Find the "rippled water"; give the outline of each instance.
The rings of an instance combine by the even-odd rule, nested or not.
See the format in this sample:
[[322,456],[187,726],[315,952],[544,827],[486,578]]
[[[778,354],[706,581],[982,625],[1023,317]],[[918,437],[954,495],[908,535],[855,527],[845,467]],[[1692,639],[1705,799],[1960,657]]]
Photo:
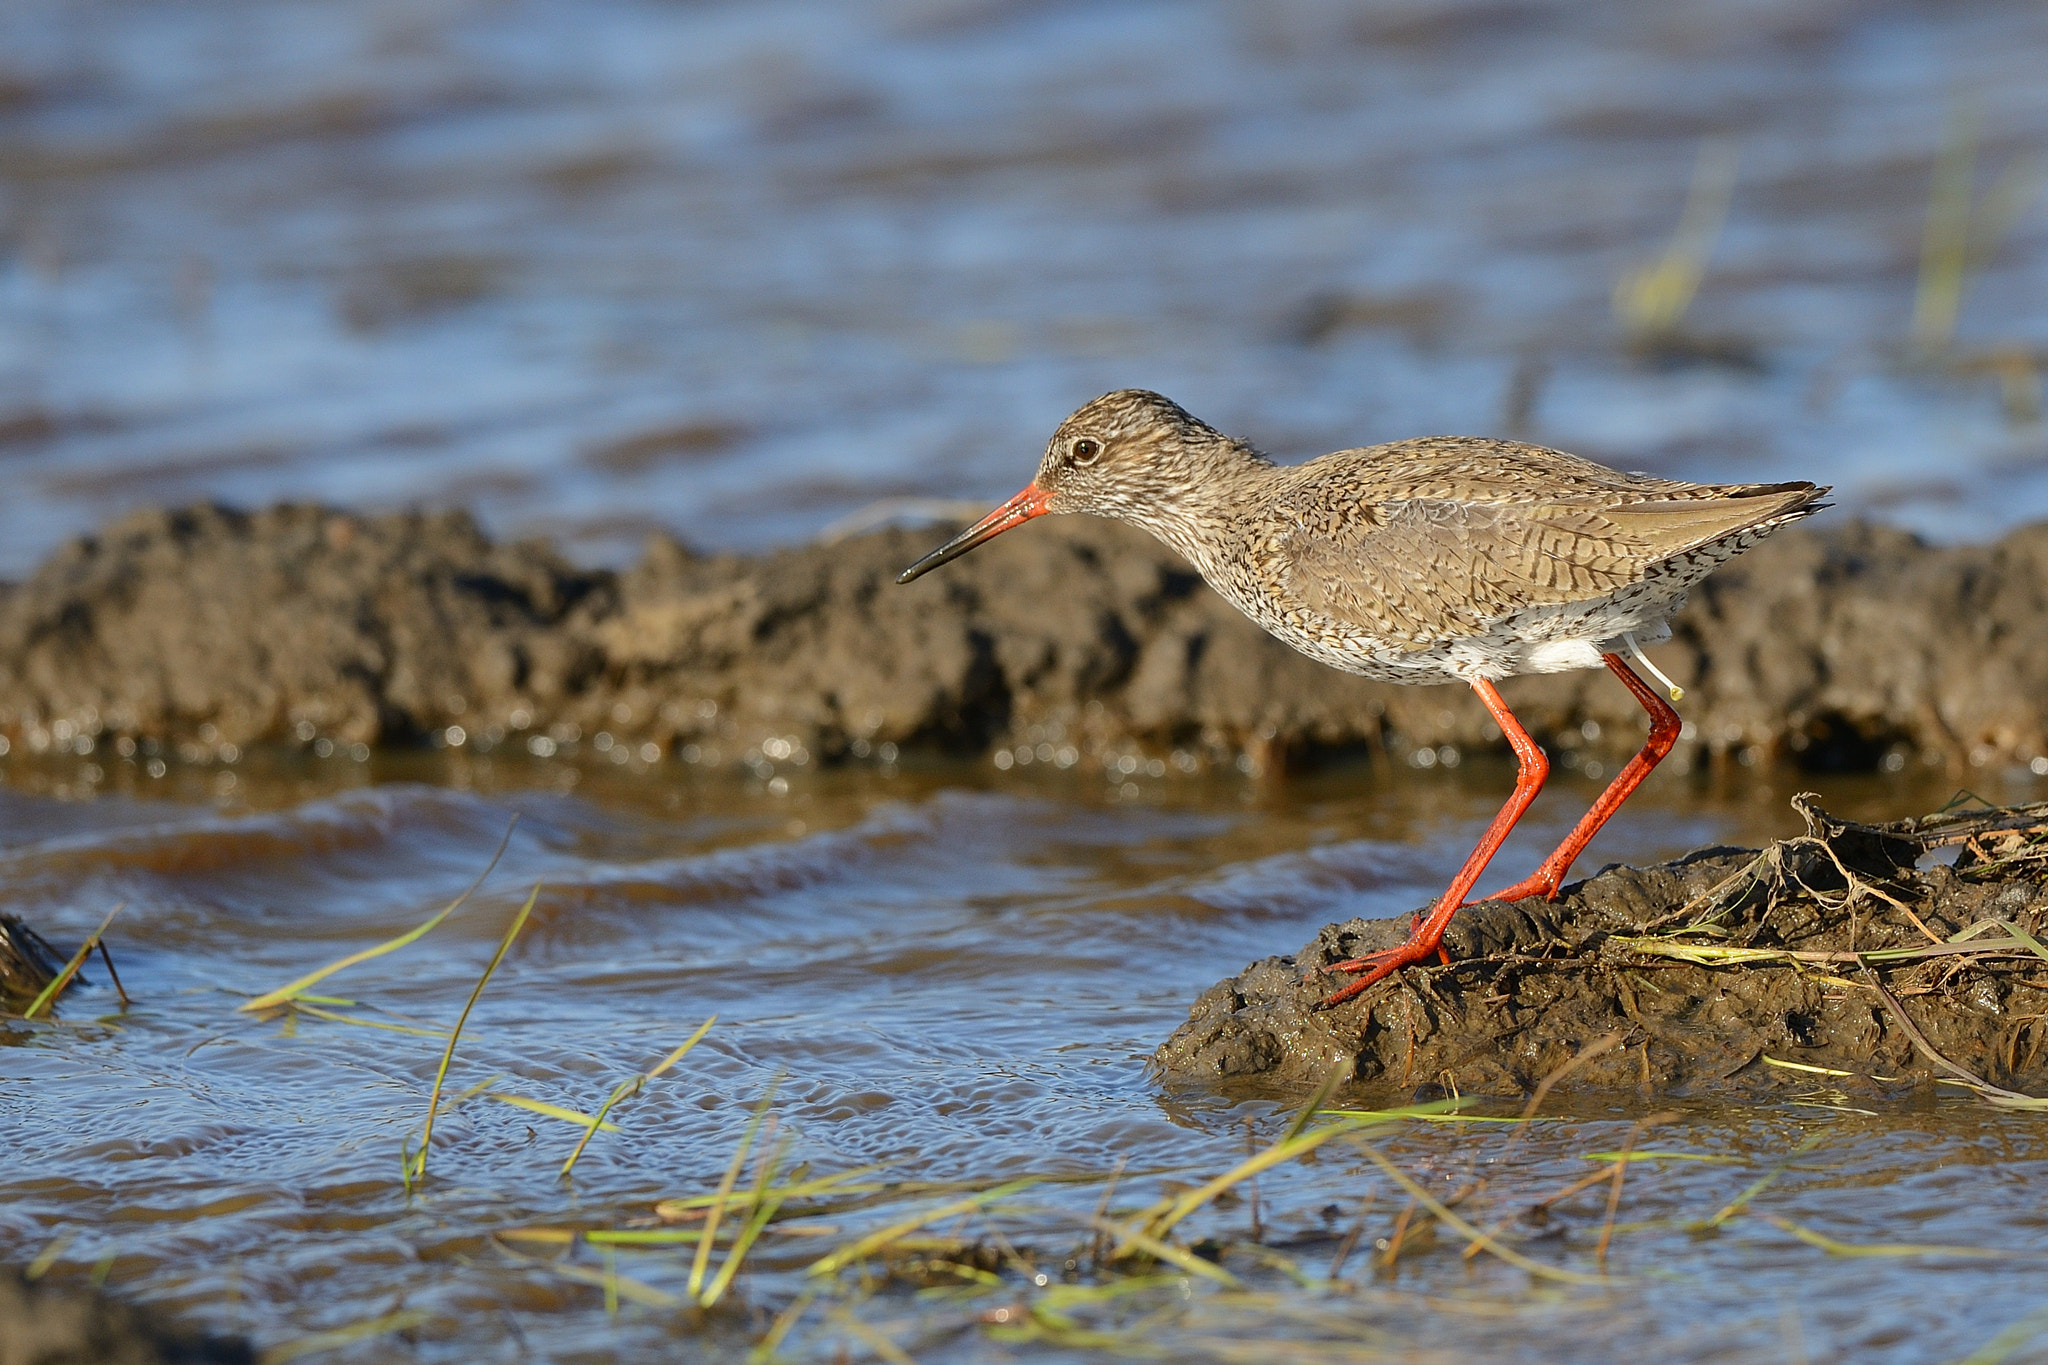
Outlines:
[[[2048,213],[2021,193],[2048,128],[2039,64],[2048,12],[2025,0],[1946,6],[1767,3],[1002,3],[997,0],[727,3],[278,0],[15,0],[0,9],[0,452],[11,478],[0,516],[0,572],[16,573],[123,506],[206,497],[475,506],[501,532],[552,531],[589,556],[623,558],[650,527],[721,547],[800,539],[883,496],[989,499],[1015,490],[1059,417],[1106,388],[1149,385],[1287,458],[1435,431],[1515,432],[1634,468],[1700,479],[1807,477],[1839,484],[1842,505],[1964,539],[2048,515],[2048,457],[2036,370],[2048,340]],[[1934,163],[1957,109],[1977,117],[1979,227],[2020,213],[1964,299],[1956,336],[1974,369],[1942,378],[1904,355]],[[1708,342],[1703,363],[1640,364],[1624,354],[1610,301],[1616,280],[1664,250],[1707,136],[1740,153],[1727,219],[1685,327]]]
[[[2010,171],[2048,135],[2047,10],[2033,4],[1016,4],[987,0],[756,3],[12,0],[0,10],[0,569],[11,576],[126,506],[196,498],[458,505],[616,561],[650,528],[742,548],[808,536],[884,496],[990,499],[1016,487],[1055,420],[1102,389],[1147,384],[1287,458],[1433,430],[1511,432],[1669,476],[1832,480],[1846,508],[1965,538],[2048,515],[2048,441],[2038,418],[2048,231]],[[1498,762],[1424,774],[1345,770],[1271,787],[1178,777],[1111,789],[1073,774],[948,770],[811,774],[784,794],[703,777],[416,755],[325,762],[256,754],[236,772],[0,765],[0,907],[70,942],[121,903],[111,936],[136,1005],[122,1011],[99,972],[51,1025],[0,1025],[0,1262],[33,1259],[274,1345],[410,1309],[420,1322],[339,1355],[444,1361],[741,1355],[801,1292],[810,1258],[911,1205],[849,1211],[832,1238],[770,1237],[717,1314],[603,1302],[601,1256],[491,1238],[527,1226],[615,1227],[715,1185],[759,1100],[819,1172],[883,1162],[887,1180],[1123,1173],[1114,1212],[1224,1168],[1288,1122],[1268,1099],[1161,1087],[1143,1064],[1203,986],[1337,917],[1408,910],[1441,884],[1509,783]],[[962,1230],[1010,1239],[998,1283],[923,1295],[899,1279],[814,1302],[784,1347],[797,1358],[1050,1359],[1150,1352],[1216,1359],[1927,1360],[2028,1358],[2044,1265],[2039,1124],[1954,1098],[1781,1080],[1685,1101],[1644,1143],[1686,1155],[1632,1166],[1606,1286],[1547,1284],[1441,1238],[1376,1265],[1405,1199],[1362,1152],[1340,1146],[1260,1179],[1263,1239],[1313,1280],[1359,1228],[1340,1292],[1228,1252],[1245,1292],[1168,1281],[1074,1311],[1099,1337],[1019,1344],[983,1317],[1046,1299],[1102,1191],[1057,1184]],[[623,1109],[563,1187],[568,1126],[477,1097],[447,1114],[421,1191],[399,1179],[439,1058],[436,1038],[314,1019],[255,1021],[239,1000],[411,926],[474,877],[517,810],[511,851],[475,901],[428,939],[330,982],[376,1022],[449,1024],[530,885],[545,884],[532,922],[475,1010],[449,1079],[587,1110],[717,1012],[708,1040]],[[1485,1227],[1564,1187],[1667,1099],[1563,1093],[1527,1135],[1414,1123],[1374,1137],[1385,1154]],[[2017,213],[1963,300],[1953,369],[1918,365],[1905,348],[1931,177],[1959,109],[1976,118],[1978,196]],[[1682,356],[1632,357],[1610,296],[1675,228],[1703,139],[1720,135],[1741,158]],[[1788,778],[1747,772],[1726,785],[1662,776],[1594,848],[1595,862],[1786,833]],[[1603,1207],[1588,1193],[1514,1243],[1545,1263],[1590,1273]],[[1501,865],[1533,863],[1590,792],[1562,775]],[[1828,791],[1835,809],[1887,816],[1940,804],[1947,791],[1883,783]],[[1850,1243],[2003,1249],[2004,1255],[1835,1256],[1769,1219]],[[669,1294],[687,1274],[675,1251],[630,1251],[620,1269]],[[1200,1215],[1190,1233],[1240,1241],[1255,1214],[1245,1201]],[[1776,1170],[1751,1211],[1706,1234],[1690,1226]]]
[[[1057,1285],[1109,1171],[1124,1163],[1113,1212],[1223,1169],[1285,1127],[1287,1108],[1255,1097],[1158,1085],[1144,1063],[1199,990],[1253,956],[1295,948],[1330,918],[1400,912],[1424,900],[1463,853],[1510,775],[1486,759],[1451,772],[1335,771],[1277,787],[1193,777],[1140,782],[1137,799],[1075,774],[946,770],[812,773],[779,798],[757,784],[438,758],[309,761],[258,754],[231,796],[117,772],[128,793],[59,800],[60,771],[15,764],[0,795],[0,907],[71,943],[120,902],[112,937],[132,1008],[121,1009],[103,972],[66,1002],[61,1022],[0,1031],[0,1262],[54,1250],[54,1278],[91,1277],[270,1346],[410,1308],[425,1316],[409,1331],[342,1348],[339,1360],[611,1359],[618,1351],[736,1358],[797,1295],[810,1259],[916,1204],[832,1218],[834,1237],[768,1238],[728,1304],[709,1317],[628,1302],[606,1314],[599,1253],[582,1247],[564,1272],[515,1260],[563,1251],[489,1235],[533,1226],[616,1227],[647,1218],[656,1199],[709,1194],[764,1094],[798,1158],[822,1173],[882,1162],[888,1177],[991,1183],[1020,1174],[1096,1176],[954,1228],[972,1238],[994,1228]],[[920,1360],[1099,1358],[1155,1348],[1213,1359],[1932,1360],[1963,1356],[2038,1310],[2047,1228],[2039,1124],[1942,1093],[1792,1078],[1687,1100],[1641,1146],[1685,1155],[1631,1167],[1606,1285],[1549,1285],[1440,1237],[1406,1245],[1394,1269],[1374,1269],[1406,1199],[1364,1156],[1341,1145],[1261,1178],[1260,1235],[1311,1278],[1323,1276],[1349,1228],[1362,1230],[1338,1293],[1228,1254],[1247,1291],[1166,1282],[1081,1313],[1097,1344],[1006,1342],[986,1318],[1046,1293],[1013,1263],[995,1285],[926,1292],[899,1279],[812,1305],[783,1348],[793,1359],[875,1355],[874,1333]],[[419,1132],[441,1040],[317,1019],[255,1021],[240,999],[409,928],[474,877],[516,811],[521,816],[505,859],[473,902],[427,939],[324,983],[381,1023],[450,1023],[527,889],[544,885],[533,919],[471,1016],[448,1080],[587,1110],[716,1012],[707,1041],[618,1112],[565,1187],[554,1177],[575,1129],[477,1098],[443,1116],[426,1185],[407,1194],[400,1153]],[[1569,1091],[1529,1133],[1411,1123],[1373,1135],[1385,1155],[1486,1227],[1559,1190],[1666,1099]],[[1747,773],[1748,783],[1659,777],[1594,849],[1595,862],[1788,832],[1784,779]],[[1516,1246],[1544,1263],[1591,1273],[1606,1187],[1563,1203],[1547,1225],[1511,1224]],[[1538,859],[1592,788],[1564,777],[1504,853],[1503,869]],[[1936,789],[1867,779],[1826,793],[1837,810],[1868,813],[1936,804]],[[1773,1218],[1852,1244],[1948,1244],[2005,1254],[1842,1257],[1799,1241]],[[618,1269],[661,1292],[682,1291],[690,1248],[622,1252]],[[1191,1221],[1188,1238],[1243,1239],[1253,1214],[1243,1201]],[[1687,1230],[1773,1170],[1776,1182],[1715,1234]]]

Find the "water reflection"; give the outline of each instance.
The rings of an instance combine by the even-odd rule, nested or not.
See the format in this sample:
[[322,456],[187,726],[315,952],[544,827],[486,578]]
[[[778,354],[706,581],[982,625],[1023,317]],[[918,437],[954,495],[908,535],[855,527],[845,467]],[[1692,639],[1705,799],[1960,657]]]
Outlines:
[[[1844,505],[1967,538],[2048,514],[2048,452],[2039,423],[2041,216],[2027,201],[2023,154],[2047,132],[2031,57],[2046,36],[2039,6],[2002,2],[1955,12],[1806,6],[1199,4],[991,5],[972,0],[757,4],[269,5],[220,0],[166,7],[30,0],[0,12],[0,446],[14,479],[0,518],[0,571],[19,574],[66,536],[137,503],[209,498],[476,506],[500,532],[547,531],[616,561],[653,525],[721,547],[799,539],[879,497],[986,498],[1009,491],[1058,416],[1109,387],[1154,386],[1288,458],[1430,431],[1512,432],[1663,474],[1739,479],[1804,476],[1838,484]],[[2012,226],[1953,292],[1956,354],[1929,368],[1903,350],[1922,283],[1918,246],[1960,91],[1974,112],[1976,232]],[[1723,226],[1679,243],[1704,269],[1671,337],[1632,348],[1613,291],[1657,262],[1680,222],[1702,143],[1731,150]]]

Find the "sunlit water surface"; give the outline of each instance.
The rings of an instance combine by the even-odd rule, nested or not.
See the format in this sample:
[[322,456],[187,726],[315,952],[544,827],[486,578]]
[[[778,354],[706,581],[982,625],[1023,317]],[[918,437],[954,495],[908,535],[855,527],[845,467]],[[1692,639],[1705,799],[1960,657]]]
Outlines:
[[[1108,1205],[1115,1216],[1225,1168],[1285,1128],[1285,1104],[1156,1082],[1145,1062],[1203,987],[1257,955],[1294,950],[1328,919],[1403,912],[1427,898],[1468,846],[1510,778],[1493,760],[1429,774],[1361,766],[1276,785],[1189,777],[1113,787],[1071,773],[869,770],[801,775],[787,794],[670,771],[637,774],[441,757],[356,763],[256,755],[227,799],[212,773],[177,769],[157,781],[117,764],[104,796],[61,799],[64,771],[14,763],[0,792],[0,905],[68,946],[119,903],[111,938],[132,1006],[122,1010],[102,970],[65,1001],[60,1022],[0,1029],[0,1263],[49,1255],[53,1280],[91,1279],[271,1346],[411,1309],[420,1320],[325,1358],[432,1361],[738,1357],[795,1298],[821,1253],[928,1201],[848,1214],[826,1238],[767,1237],[717,1313],[604,1301],[602,1256],[532,1243],[492,1239],[520,1227],[626,1227],[664,1198],[709,1194],[765,1095],[794,1160],[825,1174],[875,1162],[888,1180],[1124,1175]],[[790,1358],[875,1357],[878,1338],[918,1360],[1090,1359],[1163,1353],[1209,1359],[1933,1361],[2039,1328],[2048,1240],[2040,1118],[1996,1112],[1957,1095],[1768,1076],[1719,1095],[1558,1092],[1528,1132],[1411,1123],[1372,1135],[1387,1158],[1540,1263],[1591,1276],[1607,1187],[1573,1197],[1542,1227],[1514,1217],[1588,1172],[1648,1112],[1676,1108],[1640,1145],[1672,1156],[1630,1168],[1604,1283],[1549,1283],[1437,1234],[1380,1265],[1408,1199],[1362,1152],[1341,1143],[1261,1177],[1257,1214],[1244,1199],[1204,1211],[1181,1230],[1189,1242],[1261,1238],[1311,1281],[1326,1276],[1346,1231],[1361,1230],[1338,1287],[1299,1283],[1240,1249],[1224,1255],[1246,1292],[1175,1278],[1078,1313],[1099,1341],[1015,1342],[989,1321],[1058,1288],[1103,1188],[1053,1185],[942,1229],[1016,1250],[993,1284],[841,1283],[799,1319],[782,1349]],[[480,893],[431,936],[322,984],[364,1020],[451,1023],[521,900],[542,886],[533,917],[471,1015],[447,1080],[586,1110],[717,1014],[705,1043],[620,1108],[565,1185],[556,1178],[575,1128],[476,1097],[443,1114],[425,1185],[407,1192],[400,1154],[419,1133],[440,1039],[307,1017],[261,1021],[236,1009],[245,997],[413,926],[473,879],[517,812],[510,848]],[[1658,778],[1596,845],[1588,866],[1791,832],[1785,774]],[[1563,777],[1502,854],[1504,870],[1536,860],[1591,791]],[[1829,787],[1832,808],[1866,815],[1938,804],[1946,789],[1902,778]],[[684,1291],[690,1248],[624,1251],[617,1269],[663,1294]],[[1962,1247],[1974,1254],[1835,1255],[1772,1219],[1855,1245]],[[1686,1230],[1774,1171],[1770,1186],[1713,1234]],[[1989,795],[2039,798],[2041,784],[2015,777]]]
[[[798,541],[886,496],[986,501],[1015,491],[1059,417],[1107,388],[1151,386],[1285,459],[1438,431],[1523,435],[1629,468],[1694,479],[1828,481],[1843,508],[1966,540],[2048,515],[2039,369],[2048,350],[2048,223],[2025,169],[2048,141],[2048,8],[2023,0],[1944,5],[1565,0],[992,3],[988,0],[521,1],[13,0],[0,8],[0,529],[0,574],[15,575],[123,507],[200,498],[475,507],[499,533],[550,531],[590,558],[623,560],[653,528],[718,548]],[[1612,305],[1616,282],[1659,256],[1678,224],[1704,141],[1735,150],[1733,186],[1684,329],[1709,343],[1674,364],[1631,359]],[[1907,346],[1936,156],[1974,126],[1978,260],[1951,329],[1962,369],[1917,364]]]

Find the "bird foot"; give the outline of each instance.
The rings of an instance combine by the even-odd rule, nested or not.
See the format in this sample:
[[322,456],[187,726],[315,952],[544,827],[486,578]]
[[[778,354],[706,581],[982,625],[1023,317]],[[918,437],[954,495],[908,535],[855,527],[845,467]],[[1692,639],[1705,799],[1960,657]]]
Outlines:
[[1540,870],[1536,874],[1500,891],[1481,898],[1487,900],[1509,902],[1538,897],[1548,900],[1555,900],[1562,882],[1562,874],[1551,876]]
[[1352,998],[1404,967],[1424,963],[1433,959],[1448,963],[1449,959],[1441,945],[1441,938],[1426,939],[1416,936],[1394,948],[1370,953],[1364,956],[1331,964],[1326,970],[1333,972],[1359,972],[1365,975],[1322,999],[1319,1007],[1330,1007]]

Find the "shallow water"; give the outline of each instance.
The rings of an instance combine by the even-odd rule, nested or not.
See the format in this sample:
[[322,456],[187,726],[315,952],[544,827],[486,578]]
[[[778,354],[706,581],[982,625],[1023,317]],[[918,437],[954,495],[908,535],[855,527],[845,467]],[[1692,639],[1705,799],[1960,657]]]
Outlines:
[[[1021,484],[1054,421],[1102,389],[1147,384],[1289,459],[1433,430],[1514,433],[1667,476],[1834,481],[1843,507],[1960,540],[2048,516],[2048,439],[2038,418],[2048,232],[2035,204],[1971,283],[1955,333],[1962,356],[2006,352],[2005,377],[1919,368],[1905,351],[1932,168],[1958,106],[1980,118],[1979,193],[2048,135],[2043,6],[1572,4],[755,3],[10,0],[0,18],[0,575],[132,505],[203,498],[475,507],[498,533],[550,532],[588,559],[619,562],[649,529],[734,548],[806,538],[886,496],[990,501]],[[818,1172],[885,1162],[888,1180],[1125,1173],[1109,1207],[1122,1214],[1284,1130],[1284,1105],[1159,1087],[1143,1063],[1202,987],[1336,918],[1411,909],[1454,867],[1510,780],[1498,761],[1427,773],[1345,769],[1276,786],[1179,777],[1118,784],[1040,769],[796,772],[787,794],[706,776],[428,755],[325,760],[254,754],[235,769],[0,762],[0,907],[71,943],[111,908],[128,1010],[96,969],[53,1025],[0,1025],[0,1263],[34,1259],[276,1346],[399,1311],[424,1316],[327,1358],[449,1361],[741,1355],[801,1292],[809,1259],[916,1202],[849,1211],[831,1237],[769,1236],[717,1313],[604,1304],[602,1256],[490,1236],[532,1226],[618,1227],[715,1185],[759,1100]],[[1730,1095],[1685,1098],[1644,1143],[1686,1155],[1631,1166],[1605,1286],[1546,1283],[1441,1236],[1378,1265],[1406,1200],[1361,1151],[1340,1145],[1260,1178],[1263,1240],[1313,1281],[1360,1228],[1337,1290],[1227,1251],[1245,1292],[1167,1280],[1073,1312],[1102,1337],[1012,1342],[988,1316],[1053,1295],[1101,1187],[1052,1185],[960,1229],[1009,1239],[998,1282],[924,1297],[902,1279],[841,1286],[798,1319],[785,1354],[963,1360],[1169,1354],[1211,1359],[1988,1360],[2041,1320],[2040,1125],[1940,1091],[1766,1077]],[[534,919],[476,1008],[449,1079],[587,1110],[717,1012],[705,1043],[621,1110],[561,1186],[571,1127],[478,1097],[444,1115],[424,1188],[399,1179],[440,1055],[437,1038],[310,1018],[255,1021],[239,1000],[413,926],[478,872],[516,810],[519,830],[484,891],[433,936],[330,982],[377,1023],[451,1023],[526,890],[544,882]],[[1526,1134],[1410,1122],[1371,1139],[1487,1228],[1579,1177],[1667,1099],[1564,1090]],[[1631,359],[1610,303],[1615,280],[1663,250],[1706,136],[1741,150],[1728,216],[1686,326],[1705,358]],[[1788,833],[1791,776],[1741,772],[1724,781],[1660,774],[1586,865]],[[1591,1274],[1603,1207],[1597,1190],[1504,1235],[1545,1265]],[[1940,805],[1948,789],[1910,776],[1827,787],[1831,808],[1879,817]],[[1501,864],[1527,866],[1561,833],[1591,784],[1562,773]],[[2001,1254],[1834,1256],[1768,1219],[1855,1244],[1949,1244]],[[627,1251],[619,1268],[671,1295],[688,1273],[675,1251]],[[1198,1215],[1187,1232],[1241,1243],[1255,1215],[1245,1200]],[[1686,1229],[1783,1165],[1751,1210],[1709,1235]]]
[[[1343,1142],[1261,1177],[1257,1215],[1242,1200],[1191,1219],[1186,1240],[1243,1241],[1256,1215],[1263,1243],[1318,1280],[1349,1229],[1361,1229],[1341,1290],[1295,1282],[1234,1249],[1223,1260],[1247,1285],[1228,1292],[1177,1275],[1075,1313],[1102,1336],[1015,1343],[990,1319],[1052,1294],[1086,1243],[1102,1175],[1124,1164],[1112,1214],[1224,1169],[1286,1126],[1285,1105],[1155,1084],[1144,1062],[1199,990],[1258,954],[1292,951],[1328,919],[1405,911],[1425,899],[1473,838],[1510,774],[1491,759],[1440,771],[1340,769],[1280,785],[1181,777],[1113,787],[1071,773],[872,769],[800,775],[788,793],[687,775],[427,756],[356,763],[257,754],[223,798],[214,772],[117,770],[94,800],[60,799],[65,770],[12,763],[0,795],[0,905],[69,944],[120,902],[111,938],[133,1007],[121,1009],[103,971],[66,1001],[59,1024],[8,1024],[0,1041],[0,1263],[53,1252],[53,1278],[90,1278],[272,1346],[408,1309],[421,1320],[322,1359],[597,1360],[623,1350],[736,1359],[801,1291],[810,1259],[931,1199],[830,1218],[833,1236],[768,1238],[716,1313],[604,1301],[602,1254],[579,1246],[563,1271],[521,1261],[564,1248],[490,1237],[520,1227],[627,1227],[661,1199],[711,1193],[755,1105],[771,1092],[778,1130],[819,1174],[880,1162],[887,1178],[992,1183],[1022,1174],[1095,1177],[1097,1184],[1044,1187],[947,1230],[1005,1237],[1019,1257],[986,1286],[849,1281],[805,1312],[782,1349],[791,1358],[873,1357],[875,1334],[919,1360],[1080,1359],[1163,1351],[1207,1359],[1933,1360],[1962,1357],[2037,1312],[2048,1242],[2039,1123],[1939,1090],[1771,1074],[1717,1097],[1558,1092],[1529,1131],[1406,1122],[1368,1135],[1398,1166],[1542,1264],[1590,1275],[1607,1187],[1575,1196],[1540,1227],[1514,1217],[1584,1174],[1650,1111],[1677,1110],[1637,1145],[1673,1156],[1631,1166],[1605,1284],[1555,1284],[1427,1236],[1380,1268],[1406,1196]],[[472,902],[427,939],[323,983],[370,1021],[447,1025],[460,1009],[514,908],[541,882],[535,916],[477,1005],[448,1076],[451,1095],[499,1075],[494,1090],[586,1110],[717,1013],[705,1043],[622,1108],[561,1185],[574,1127],[474,1097],[442,1116],[426,1184],[408,1195],[400,1155],[423,1120],[441,1039],[316,1019],[256,1021],[240,999],[409,928],[474,877],[517,811],[506,857]],[[1742,780],[1660,775],[1594,848],[1591,865],[1791,832],[1783,775],[1741,772]],[[1909,776],[1829,787],[1831,808],[1864,815],[1939,805],[1946,789]],[[1535,861],[1592,790],[1563,776],[1503,855],[1502,870]],[[688,1247],[620,1252],[618,1270],[662,1293],[682,1292]],[[1845,1257],[1801,1242],[1774,1218],[1850,1244],[1963,1246],[1973,1253]],[[1774,1170],[1778,1179],[1717,1233],[1687,1230]],[[2016,778],[1986,795],[2039,798],[2039,783]]]
[[[589,558],[622,560],[651,528],[721,548],[801,540],[881,497],[990,500],[1015,491],[1058,418],[1106,388],[1148,385],[1288,459],[1434,431],[1514,433],[1654,473],[1704,479],[1810,478],[1838,484],[1841,506],[1965,540],[2048,515],[2048,452],[2036,370],[2048,342],[2048,211],[2027,203],[1964,297],[1955,337],[1977,368],[1945,379],[1904,356],[1934,162],[1959,107],[1979,118],[1979,197],[2048,138],[2047,9],[2021,0],[1958,7],[1811,3],[1085,3],[570,0],[369,4],[348,0],[15,0],[0,9],[0,460],[0,573],[20,575],[65,537],[135,504],[207,498],[472,506],[500,533],[553,532]],[[1741,156],[1724,227],[1685,325],[1718,361],[1644,365],[1626,356],[1610,301],[1616,281],[1665,249],[1706,136],[1730,138]]]

